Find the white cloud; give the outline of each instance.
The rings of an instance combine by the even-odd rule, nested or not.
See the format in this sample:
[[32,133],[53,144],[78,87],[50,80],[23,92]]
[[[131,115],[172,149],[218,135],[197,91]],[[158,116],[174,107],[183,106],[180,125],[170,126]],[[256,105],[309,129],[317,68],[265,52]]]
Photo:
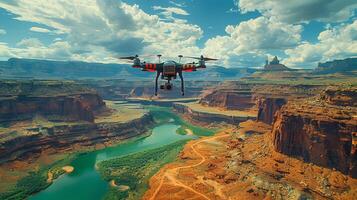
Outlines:
[[31,27],[30,30],[34,32],[48,33],[51,32],[49,29],[38,27]]
[[0,29],[0,35],[5,35],[7,33],[6,30],[2,29]]
[[297,67],[307,68],[311,68],[316,67],[318,62],[322,62],[330,60],[338,59],[342,59],[348,57],[353,57],[357,56],[357,19],[353,23],[344,25],[326,30],[321,32],[318,37],[318,42],[314,44],[305,42],[295,48],[286,50],[285,52],[289,57],[283,61]]
[[[255,65],[256,68],[259,61],[261,66],[262,65],[266,56],[270,50],[283,50],[300,45],[302,26],[298,25],[291,25],[279,22],[276,22],[271,19],[268,19],[264,17],[259,17],[257,18],[242,22],[239,25],[235,26],[230,25],[226,27],[226,33],[229,35],[223,36],[219,36],[209,39],[205,44],[204,53],[208,55],[220,58],[225,65],[232,66],[238,65],[248,67],[254,67],[248,65],[247,59],[251,59],[251,65]],[[253,59],[259,59],[258,63]]]
[[176,17],[172,16],[175,14],[176,15],[185,16],[189,15],[189,13],[181,8],[175,7],[169,7],[153,6],[153,9],[159,11],[160,11],[159,15],[163,16],[163,20],[174,21],[181,21],[185,23],[186,23],[186,20],[180,19]]
[[17,43],[16,46],[21,47],[26,47],[24,48],[31,47],[39,47],[43,46],[43,45],[39,39],[35,38],[27,38],[25,39],[24,39]]
[[[183,20],[176,19],[169,21],[163,21],[159,16],[147,14],[136,5],[129,5],[118,0],[99,1],[91,0],[65,1],[54,1],[50,3],[45,0],[32,1],[22,0],[14,0],[9,2],[0,2],[0,6],[10,12],[16,15],[16,19],[24,21],[34,22],[54,29],[54,32],[61,34],[61,39],[69,44],[68,51],[71,52],[68,59],[80,59],[94,60],[98,62],[111,60],[118,62],[115,58],[118,54],[123,55],[159,52],[169,56],[173,56],[174,52],[181,52],[189,54],[200,52],[196,46],[196,42],[202,35],[202,30],[196,25],[190,24]],[[165,11],[177,14],[184,15],[189,14],[180,8],[169,8]]]
[[154,6],[153,9],[155,10],[159,10],[163,12],[163,13],[167,13],[171,15],[173,14],[182,15],[189,15],[189,13],[181,8],[173,7],[168,7]]
[[288,0],[290,1],[282,0],[236,0],[241,11],[243,13],[256,10],[262,13],[264,16],[277,18],[277,20],[290,23],[309,22],[307,21],[316,20],[326,22],[339,22],[344,21],[348,19],[352,16],[355,11],[357,7],[357,0]]
[[175,2],[173,1],[169,1],[169,3],[177,7],[185,7],[185,3],[184,2],[180,3]]

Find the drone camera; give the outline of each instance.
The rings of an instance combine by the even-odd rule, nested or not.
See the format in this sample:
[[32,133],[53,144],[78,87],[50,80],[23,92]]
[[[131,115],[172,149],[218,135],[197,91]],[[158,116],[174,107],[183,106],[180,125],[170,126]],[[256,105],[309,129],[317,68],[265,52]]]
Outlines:
[[169,90],[173,89],[172,88],[172,86],[173,85],[170,84],[166,85],[166,89]]
[[164,90],[172,90],[172,88],[173,88],[171,83],[165,83],[165,85],[160,85],[160,89],[162,90],[166,89]]

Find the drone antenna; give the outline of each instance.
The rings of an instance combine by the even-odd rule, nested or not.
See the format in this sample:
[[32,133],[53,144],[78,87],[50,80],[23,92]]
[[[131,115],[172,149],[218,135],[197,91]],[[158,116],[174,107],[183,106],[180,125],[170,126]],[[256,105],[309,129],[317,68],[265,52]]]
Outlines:
[[181,60],[183,56],[182,55],[178,55],[179,59],[179,63],[181,63]]
[[160,59],[162,55],[161,54],[157,55],[157,56],[159,60],[159,63],[161,63],[161,59]]

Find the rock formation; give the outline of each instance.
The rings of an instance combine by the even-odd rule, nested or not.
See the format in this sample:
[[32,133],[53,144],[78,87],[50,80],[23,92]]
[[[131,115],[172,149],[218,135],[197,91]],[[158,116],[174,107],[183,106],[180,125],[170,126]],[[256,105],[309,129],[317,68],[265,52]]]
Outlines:
[[320,73],[333,73],[340,72],[344,73],[353,71],[357,71],[357,58],[345,58],[347,59],[340,60],[336,60],[323,63],[318,63],[318,67],[316,68],[315,72]]
[[[301,157],[306,161],[322,166],[336,169],[346,174],[350,174],[353,177],[357,177],[357,156],[356,152],[357,118],[356,120],[357,111],[357,107],[341,106],[341,101],[337,101],[331,100],[331,90],[326,90],[321,96],[307,100],[303,100],[291,101],[282,107],[276,116],[273,127],[273,141],[275,149],[280,152],[288,155]],[[351,98],[356,95],[356,88],[353,88],[348,91],[346,90],[341,93],[345,94],[352,94],[347,98]],[[344,106],[346,103],[342,103]]]
[[53,121],[80,121],[80,120],[92,122],[94,121],[94,113],[105,107],[105,104],[96,91],[70,81],[28,81],[24,80],[20,81],[4,81],[0,81],[0,122],[5,122],[7,123],[15,121],[28,120],[32,119],[34,116],[39,115],[43,116]]
[[83,93],[81,94],[76,94],[65,96],[22,96],[22,95],[10,97],[4,97],[0,98],[0,122],[7,122],[31,119],[32,118],[37,115],[42,115],[47,117],[50,119],[58,121],[76,121],[80,120],[92,122],[94,121],[94,112],[102,108],[105,104],[101,98],[101,97],[94,93]]
[[[0,142],[0,163],[20,159],[33,158],[45,151],[54,152],[70,151],[82,147],[93,146],[97,144],[111,144],[114,142],[137,136],[146,132],[154,122],[150,114],[146,114],[142,117],[125,123],[118,122],[94,123],[84,123],[73,125],[60,125],[52,127],[45,127],[29,129],[28,134],[3,141]],[[0,140],[7,136],[2,134]],[[12,134],[11,132],[7,134]]]
[[275,114],[287,101],[285,98],[260,98],[258,101],[258,113],[257,120],[268,124],[272,124]]
[[213,112],[209,112],[201,111],[197,109],[193,109],[186,105],[181,103],[174,103],[173,106],[174,110],[179,113],[182,114],[186,117],[194,122],[204,123],[206,124],[223,122],[229,124],[238,124],[249,119],[256,119],[255,115],[250,112],[242,113],[240,116],[239,114],[233,115],[225,114],[225,112],[219,112],[221,111]]
[[269,64],[267,59],[265,66],[264,65],[264,70],[266,71],[287,71],[291,70],[291,69],[282,64],[280,64],[280,62],[277,57],[276,55],[271,62],[270,60]]
[[250,84],[238,83],[239,84],[234,83],[234,85],[229,84],[217,87],[213,91],[209,92],[202,97],[200,101],[200,104],[207,106],[225,108],[223,109],[232,110],[242,110],[249,109],[255,105],[255,103],[252,99],[252,94],[251,90],[253,86],[254,85]]

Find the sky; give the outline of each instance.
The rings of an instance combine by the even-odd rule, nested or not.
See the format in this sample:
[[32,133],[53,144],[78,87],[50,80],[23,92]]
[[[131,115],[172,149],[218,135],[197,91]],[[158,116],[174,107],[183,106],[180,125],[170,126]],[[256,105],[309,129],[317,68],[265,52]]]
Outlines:
[[[192,0],[30,0],[0,0],[0,60],[6,60],[13,57],[22,58],[57,60],[71,60],[91,62],[114,63],[120,63],[119,56],[137,55],[151,55],[162,54],[164,59],[177,59],[177,55],[192,56],[202,55],[220,59],[215,64],[227,67],[262,67],[267,59],[271,60],[274,55],[278,56],[282,63],[292,68],[314,68],[320,62],[351,57],[357,57],[357,0]],[[153,56],[148,56],[147,61],[153,61],[157,59]],[[187,59],[182,61],[191,61]]]

